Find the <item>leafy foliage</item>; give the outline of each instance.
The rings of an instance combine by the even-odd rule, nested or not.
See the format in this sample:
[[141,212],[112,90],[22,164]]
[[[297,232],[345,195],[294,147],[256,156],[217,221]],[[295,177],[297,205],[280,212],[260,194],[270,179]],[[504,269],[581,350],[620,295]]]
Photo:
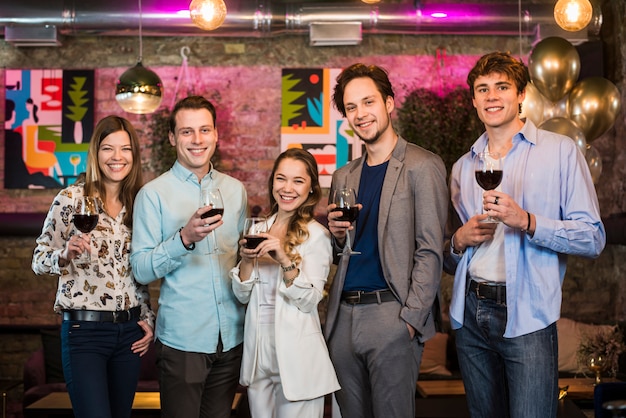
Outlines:
[[406,140],[421,146],[439,155],[443,160],[449,173],[453,165],[462,155],[468,151],[470,146],[484,131],[484,126],[477,116],[472,104],[470,93],[466,88],[458,87],[441,97],[431,90],[420,88],[415,89],[407,95],[403,104],[398,110],[398,131]]
[[619,355],[626,351],[626,346],[622,330],[617,326],[611,331],[601,331],[595,334],[585,336],[581,342],[577,352],[577,357],[580,364],[586,365],[588,359],[592,356],[601,356],[605,358],[607,368],[614,376],[618,368]]

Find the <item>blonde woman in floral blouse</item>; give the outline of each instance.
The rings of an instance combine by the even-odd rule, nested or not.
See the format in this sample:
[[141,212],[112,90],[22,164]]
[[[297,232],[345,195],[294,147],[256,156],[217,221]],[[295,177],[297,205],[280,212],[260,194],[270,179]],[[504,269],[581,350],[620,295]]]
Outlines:
[[[107,116],[97,124],[90,142],[85,182],[80,181],[60,192],[53,201],[34,252],[32,267],[36,274],[51,274],[59,277],[54,310],[63,316],[61,331],[63,370],[75,418],[94,417],[122,418],[130,416],[140,369],[141,357],[147,352],[153,337],[154,315],[150,307],[148,289],[135,281],[129,263],[133,204],[135,196],[142,184],[138,137],[132,125],[125,119],[115,116]],[[76,198],[84,195],[96,196],[100,207],[97,227],[90,233],[80,235],[72,221]],[[76,260],[84,252],[90,252],[91,262],[80,263]]]

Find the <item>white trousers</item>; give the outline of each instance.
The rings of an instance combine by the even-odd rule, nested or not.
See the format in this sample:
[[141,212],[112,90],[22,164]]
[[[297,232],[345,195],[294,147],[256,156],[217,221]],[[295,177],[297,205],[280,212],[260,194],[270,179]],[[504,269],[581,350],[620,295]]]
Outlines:
[[257,348],[257,361],[254,379],[247,390],[251,414],[253,418],[323,418],[324,412],[324,397],[301,401],[290,401],[285,398],[279,372],[275,346],[275,337],[274,324],[261,324],[257,333],[259,340]]

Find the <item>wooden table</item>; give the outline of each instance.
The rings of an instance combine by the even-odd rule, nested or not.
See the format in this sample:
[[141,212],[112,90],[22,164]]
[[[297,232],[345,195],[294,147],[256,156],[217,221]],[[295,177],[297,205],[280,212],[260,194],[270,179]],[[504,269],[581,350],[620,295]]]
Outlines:
[[[465,398],[464,396],[456,396],[454,397],[437,397],[421,399],[416,399],[416,418],[468,418],[470,417]],[[572,400],[566,398],[559,401],[557,409],[557,418],[586,418],[586,415],[576,406]]]
[[[463,383],[461,379],[454,379],[450,380],[430,380],[417,382],[417,392],[422,398],[435,397],[465,396],[465,392]],[[567,387],[567,397],[571,399],[593,399],[594,389],[594,378],[563,378],[559,380],[559,387],[563,388]],[[603,382],[613,382],[618,380],[610,378],[604,378]]]
[[[73,416],[71,413],[72,409],[68,392],[53,392],[24,408],[25,418],[62,417]],[[160,417],[160,396],[159,392],[136,392],[132,408],[132,417]],[[241,401],[242,393],[237,392],[233,401],[232,407],[234,411]]]

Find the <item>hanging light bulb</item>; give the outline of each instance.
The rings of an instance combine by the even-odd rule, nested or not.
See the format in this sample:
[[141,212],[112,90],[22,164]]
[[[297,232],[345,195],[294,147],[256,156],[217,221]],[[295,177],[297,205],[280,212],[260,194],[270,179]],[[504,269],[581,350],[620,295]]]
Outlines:
[[195,25],[204,30],[214,30],[221,26],[225,20],[227,12],[227,9],[224,0],[192,0],[189,7],[191,19]]
[[162,81],[156,73],[143,66],[142,61],[142,23],[141,0],[139,0],[139,56],[137,60],[137,64],[123,73],[117,81],[116,90],[116,99],[118,103],[126,112],[138,114],[145,114],[154,112],[161,104],[163,92],[163,88]]
[[554,9],[554,16],[557,23],[561,28],[567,31],[579,31],[586,27],[590,23],[592,16],[593,8],[589,0],[558,0]]

